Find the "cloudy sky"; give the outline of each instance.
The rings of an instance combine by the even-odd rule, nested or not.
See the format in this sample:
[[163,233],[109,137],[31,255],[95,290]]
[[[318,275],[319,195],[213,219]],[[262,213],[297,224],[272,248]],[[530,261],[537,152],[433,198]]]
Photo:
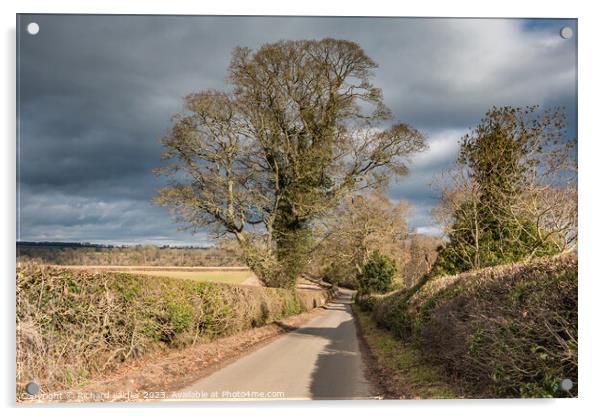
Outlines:
[[[152,169],[161,165],[159,138],[168,131],[171,116],[182,108],[182,98],[188,93],[210,88],[222,89],[231,50],[237,46],[256,47],[283,39],[316,39],[332,37],[356,41],[379,65],[373,82],[383,89],[385,101],[398,121],[409,123],[426,134],[431,149],[413,160],[411,174],[391,187],[390,198],[407,200],[415,206],[409,222],[420,232],[436,233],[438,229],[428,214],[438,197],[428,184],[456,159],[458,138],[476,124],[490,106],[517,105],[565,106],[569,119],[569,135],[576,137],[577,92],[576,87],[577,41],[575,20],[491,19],[330,18],[247,17],[20,15],[18,30],[18,195],[17,238],[22,241],[81,241],[111,243],[211,244],[207,235],[179,232],[164,210],[150,202],[161,182],[152,173]],[[575,36],[567,41],[558,35],[561,27],[572,26]],[[26,25],[34,20],[41,26],[38,35],[27,35]]]

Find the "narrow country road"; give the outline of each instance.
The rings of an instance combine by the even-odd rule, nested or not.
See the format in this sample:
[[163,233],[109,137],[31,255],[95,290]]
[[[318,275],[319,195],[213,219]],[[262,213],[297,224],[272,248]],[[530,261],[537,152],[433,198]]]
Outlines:
[[364,368],[353,318],[350,308],[351,297],[349,292],[341,291],[340,296],[327,305],[327,309],[298,329],[284,335],[262,348],[247,355],[203,379],[184,389],[181,394],[198,396],[202,393],[204,398],[223,399],[231,398],[246,399],[262,398],[267,399],[363,399],[372,397],[369,383],[364,376]]

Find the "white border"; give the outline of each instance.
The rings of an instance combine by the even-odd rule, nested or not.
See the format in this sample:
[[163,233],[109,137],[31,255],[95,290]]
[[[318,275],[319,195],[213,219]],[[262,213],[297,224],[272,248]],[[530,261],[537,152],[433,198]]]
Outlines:
[[[484,414],[493,415],[523,412],[567,415],[580,413],[596,407],[601,374],[600,353],[601,342],[598,305],[602,290],[599,259],[600,241],[601,183],[602,151],[599,136],[600,127],[594,124],[598,120],[601,94],[599,76],[602,72],[599,49],[601,16],[595,12],[594,2],[506,0],[502,2],[471,1],[467,0],[394,2],[382,0],[359,1],[306,0],[298,2],[248,0],[213,2],[174,0],[115,0],[95,1],[55,0],[51,2],[40,0],[24,0],[17,2],[1,1],[3,34],[1,66],[4,97],[0,103],[3,129],[0,193],[3,197],[2,234],[3,305],[2,332],[4,340],[0,344],[3,354],[1,385],[3,407],[11,407],[14,399],[14,282],[13,277],[15,256],[15,13],[191,14],[282,15],[313,15],[491,17],[567,17],[579,19],[579,148],[580,284],[580,354],[579,400],[562,400],[446,401],[361,403],[357,402],[320,402],[296,404],[253,403],[181,405],[166,407],[151,406],[85,408],[92,415],[106,412],[162,415],[167,411],[181,413],[242,413],[246,415],[291,414],[346,412],[363,415],[373,410],[393,414],[408,413],[458,415]],[[9,412],[18,411],[25,414],[81,414],[82,408],[66,407],[48,407],[8,408]]]

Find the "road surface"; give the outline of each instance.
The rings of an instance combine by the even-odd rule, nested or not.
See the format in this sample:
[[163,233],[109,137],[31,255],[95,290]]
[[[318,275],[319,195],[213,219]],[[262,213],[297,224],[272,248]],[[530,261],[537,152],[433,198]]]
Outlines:
[[221,399],[360,399],[372,398],[370,385],[364,376],[364,365],[360,352],[356,330],[350,308],[351,297],[348,292],[342,292],[339,297],[327,305],[327,309],[298,329],[284,335],[267,345],[251,353],[184,389],[181,393],[190,398]]

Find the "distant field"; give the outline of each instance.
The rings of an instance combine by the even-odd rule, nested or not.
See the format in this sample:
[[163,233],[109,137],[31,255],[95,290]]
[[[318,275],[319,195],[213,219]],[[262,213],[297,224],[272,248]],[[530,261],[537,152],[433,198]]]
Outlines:
[[183,279],[188,279],[198,281],[207,281],[233,284],[237,284],[241,283],[248,278],[253,277],[253,273],[248,270],[244,271],[196,271],[168,270],[164,269],[160,270],[138,270],[129,268],[131,269],[118,270],[125,272],[140,275],[158,276],[165,277]]
[[49,266],[70,269],[84,269],[120,271],[177,271],[200,272],[227,271],[249,271],[249,267],[235,266],[220,266],[198,267],[163,266],[148,266],[140,265],[136,266],[110,265],[69,265],[47,264]]
[[184,267],[142,266],[84,266],[76,265],[64,266],[50,265],[53,267],[59,267],[65,269],[94,270],[102,270],[143,275],[165,277],[198,281],[206,281],[233,284],[238,284],[243,283],[255,286],[259,285],[258,280],[248,268],[244,267]]

